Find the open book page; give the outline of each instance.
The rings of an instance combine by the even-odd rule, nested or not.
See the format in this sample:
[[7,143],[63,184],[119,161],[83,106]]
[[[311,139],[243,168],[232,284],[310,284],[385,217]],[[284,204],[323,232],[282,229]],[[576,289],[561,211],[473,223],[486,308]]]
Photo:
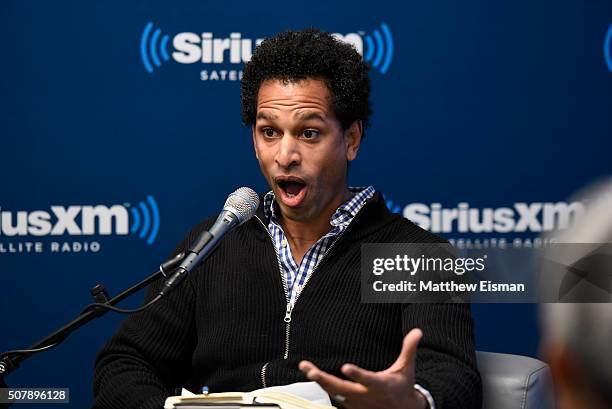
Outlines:
[[184,390],[182,396],[169,397],[166,401],[164,407],[166,409],[173,409],[175,404],[180,402],[203,403],[241,403],[245,404],[260,403],[277,403],[284,409],[329,409],[333,408],[326,392],[315,382],[301,382],[287,385],[265,388],[246,393],[238,392],[213,393],[196,395]]
[[269,387],[256,390],[248,393],[256,395],[262,392],[277,391],[291,394],[317,404],[328,406],[331,406],[331,402],[328,394],[317,382],[298,382],[293,384]]

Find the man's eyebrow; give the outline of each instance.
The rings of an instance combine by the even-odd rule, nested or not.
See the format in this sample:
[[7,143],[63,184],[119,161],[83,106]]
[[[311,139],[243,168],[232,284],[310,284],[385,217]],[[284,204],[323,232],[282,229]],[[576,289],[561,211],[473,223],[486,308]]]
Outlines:
[[259,112],[258,114],[257,112],[256,120],[262,119],[265,120],[274,120],[278,118],[278,116],[270,113],[263,112]]
[[311,111],[307,111],[299,114],[297,116],[300,120],[304,120],[304,121],[316,119],[325,122],[324,117],[320,114],[316,112]]

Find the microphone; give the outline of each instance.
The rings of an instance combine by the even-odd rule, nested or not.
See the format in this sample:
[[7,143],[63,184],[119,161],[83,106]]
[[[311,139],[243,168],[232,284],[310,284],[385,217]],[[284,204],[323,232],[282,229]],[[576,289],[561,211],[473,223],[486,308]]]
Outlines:
[[259,197],[255,191],[247,187],[241,187],[229,195],[225,203],[222,211],[211,228],[202,232],[186,251],[185,257],[175,270],[173,274],[167,279],[159,293],[160,297],[164,295],[186,276],[190,272],[212,251],[221,238],[234,228],[242,224],[251,218],[255,213],[259,205]]

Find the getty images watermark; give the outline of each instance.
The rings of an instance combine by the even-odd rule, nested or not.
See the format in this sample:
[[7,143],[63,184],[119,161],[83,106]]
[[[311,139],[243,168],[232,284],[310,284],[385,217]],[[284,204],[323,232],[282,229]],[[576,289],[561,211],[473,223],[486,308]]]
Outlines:
[[362,301],[370,303],[428,303],[432,302],[523,303],[548,302],[612,302],[612,244],[569,244],[549,243],[539,248],[469,249],[458,250],[449,244],[411,243],[388,243],[384,244],[363,244],[361,258],[361,279]]

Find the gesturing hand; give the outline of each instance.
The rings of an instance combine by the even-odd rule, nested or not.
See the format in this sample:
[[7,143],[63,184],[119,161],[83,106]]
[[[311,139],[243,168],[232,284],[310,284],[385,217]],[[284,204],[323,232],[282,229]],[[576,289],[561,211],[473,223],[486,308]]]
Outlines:
[[387,369],[377,372],[370,371],[349,363],[342,365],[341,372],[352,380],[344,380],[323,371],[310,362],[305,360],[300,362],[299,368],[309,380],[315,381],[332,396],[339,396],[344,407],[351,409],[367,408],[372,409],[392,409],[396,408],[407,409],[428,408],[428,403],[424,396],[414,389],[415,373],[415,361],[417,346],[422,336],[421,329],[413,329],[404,338],[401,351],[396,361]]

